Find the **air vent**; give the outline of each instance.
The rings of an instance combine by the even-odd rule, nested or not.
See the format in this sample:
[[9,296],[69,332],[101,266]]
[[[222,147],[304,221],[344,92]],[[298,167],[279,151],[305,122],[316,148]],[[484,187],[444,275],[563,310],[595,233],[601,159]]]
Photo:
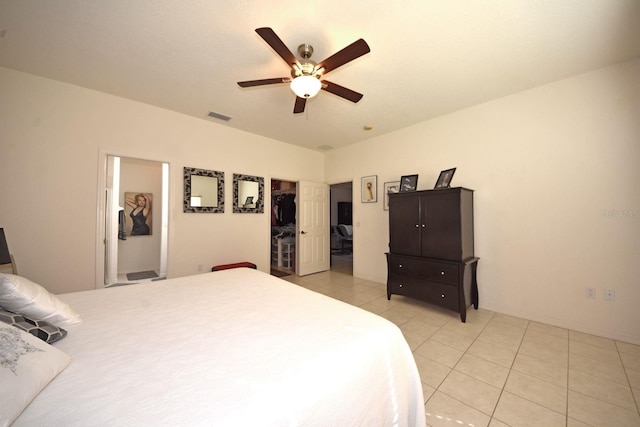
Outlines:
[[328,145],[320,145],[322,146],[318,146],[317,148],[324,151],[330,150],[335,148],[335,147]]
[[225,121],[228,121],[232,118],[230,117],[219,113],[213,112],[209,112],[208,115],[210,117]]

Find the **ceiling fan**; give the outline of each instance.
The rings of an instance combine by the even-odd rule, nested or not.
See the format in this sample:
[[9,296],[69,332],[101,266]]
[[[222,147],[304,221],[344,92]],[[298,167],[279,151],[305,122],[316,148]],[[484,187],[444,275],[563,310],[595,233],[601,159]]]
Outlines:
[[303,44],[298,47],[298,52],[302,60],[298,60],[271,28],[263,27],[255,30],[291,68],[291,77],[274,78],[237,82],[240,87],[248,87],[284,83],[290,83],[292,90],[296,95],[293,113],[304,113],[307,99],[316,95],[321,89],[334,94],[355,103],[362,99],[363,95],[350,89],[321,78],[327,73],[371,51],[368,45],[362,38],[356,41],[319,63],[309,60],[314,50],[311,45]]

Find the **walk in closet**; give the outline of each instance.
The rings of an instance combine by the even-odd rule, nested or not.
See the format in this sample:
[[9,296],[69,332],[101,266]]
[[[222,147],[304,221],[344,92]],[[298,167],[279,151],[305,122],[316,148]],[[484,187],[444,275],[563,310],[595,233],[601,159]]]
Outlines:
[[291,273],[295,271],[296,237],[296,183],[287,181],[273,180],[271,182],[271,267],[272,273],[282,272],[283,273]]

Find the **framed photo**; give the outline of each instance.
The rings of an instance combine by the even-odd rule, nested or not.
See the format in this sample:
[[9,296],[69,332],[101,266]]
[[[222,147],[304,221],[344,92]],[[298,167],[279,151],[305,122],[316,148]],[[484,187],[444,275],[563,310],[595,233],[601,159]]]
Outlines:
[[398,193],[400,188],[400,181],[393,181],[391,182],[385,182],[384,184],[383,207],[384,210],[389,210],[389,194],[394,193]]
[[450,169],[441,171],[435,186],[434,189],[438,189],[449,188],[453,176],[456,170],[456,168],[452,168]]
[[361,179],[361,203],[373,203],[377,202],[377,175],[372,176],[368,176]]
[[152,193],[140,192],[125,192],[125,207],[124,211],[125,217],[125,223],[119,226],[125,228],[126,236],[135,236],[152,235],[152,217],[151,213],[153,196]]
[[403,176],[401,178],[399,191],[401,192],[405,192],[416,191],[417,185],[418,177],[417,173],[413,175],[409,175]]

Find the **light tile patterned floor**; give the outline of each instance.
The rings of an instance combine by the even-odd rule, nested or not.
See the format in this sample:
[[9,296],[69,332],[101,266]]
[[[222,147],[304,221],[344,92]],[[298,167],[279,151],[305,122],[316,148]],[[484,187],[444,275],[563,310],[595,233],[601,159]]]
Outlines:
[[568,330],[484,310],[469,310],[466,323],[461,323],[458,314],[394,294],[388,302],[385,285],[353,277],[348,269],[342,272],[335,265],[333,270],[303,277],[288,276],[284,279],[312,290],[360,307],[386,318],[400,327],[413,351],[423,384],[427,426],[485,427],[556,426],[575,427],[594,426],[640,426],[640,346]]

